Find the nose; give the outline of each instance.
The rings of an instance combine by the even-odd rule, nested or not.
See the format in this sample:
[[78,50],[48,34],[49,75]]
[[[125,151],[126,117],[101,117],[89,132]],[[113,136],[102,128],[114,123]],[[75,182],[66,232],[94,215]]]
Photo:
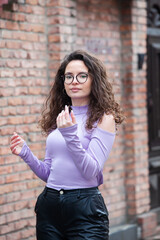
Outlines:
[[77,84],[78,82],[76,76],[75,77],[74,75],[72,84]]

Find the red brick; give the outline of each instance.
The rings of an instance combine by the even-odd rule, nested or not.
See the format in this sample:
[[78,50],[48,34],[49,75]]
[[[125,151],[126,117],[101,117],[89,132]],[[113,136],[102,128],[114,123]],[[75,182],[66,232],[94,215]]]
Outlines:
[[3,194],[8,193],[13,191],[13,185],[12,184],[8,184],[6,185],[2,185],[0,186],[0,190],[1,194]]
[[7,204],[3,205],[3,210],[2,208],[1,214],[3,215],[7,213],[15,211],[14,210],[14,204],[10,203],[12,204]]
[[151,212],[149,213],[143,214],[138,217],[138,223],[140,224],[142,232],[142,238],[146,238],[153,235],[155,232],[155,230],[157,226],[157,217],[156,213]]
[[23,180],[28,180],[33,179],[33,174],[34,174],[31,170],[30,172],[26,171],[27,172],[22,172],[24,173],[20,174],[20,179]]
[[41,6],[46,6],[46,2],[45,2],[42,0],[38,0],[38,4]]
[[[34,189],[38,187],[39,187],[40,183],[39,184],[39,180],[33,180],[35,181],[31,181],[27,182],[27,189]],[[33,201],[35,202],[35,198]]]
[[6,239],[9,240],[14,240],[21,239],[21,232],[13,232],[10,234],[8,234]]
[[41,133],[38,134],[37,132],[36,134],[32,133],[33,134],[29,134],[28,138],[29,136],[29,141],[32,142],[38,142],[43,140],[44,141],[47,139],[43,136],[42,135]]
[[23,95],[27,95],[28,93],[28,88],[26,87],[17,87],[15,90],[15,96]]
[[25,184],[22,180],[22,182],[16,182],[14,185],[13,183],[12,189],[13,187],[13,191],[24,191],[27,187],[26,182]]
[[26,0],[26,4],[34,5],[38,5],[38,0]]
[[28,94],[25,98],[21,99],[22,101],[22,105],[31,105],[35,103],[36,103],[36,96],[35,98],[32,96],[28,96]]
[[34,236],[35,234],[35,228],[29,228],[24,230],[23,229],[22,236],[21,234],[22,238],[29,238],[30,236]]
[[14,14],[13,12],[12,16],[12,20],[15,21],[20,22],[24,22],[26,18],[25,15],[17,12]]
[[5,215],[1,215],[0,218],[0,225],[5,224],[6,224],[7,220],[6,221],[6,216]]
[[36,224],[35,219],[36,218],[33,218],[28,220],[28,225],[34,227],[35,227]]
[[43,149],[43,144],[41,143],[32,143],[30,147],[32,151],[37,150]]
[[6,67],[12,68],[16,68],[20,67],[20,62],[19,61],[11,60],[7,60],[5,66],[6,64]]
[[3,146],[8,145],[9,145],[10,139],[9,138],[5,136],[6,137],[1,137],[0,140],[0,145],[5,145]]
[[21,23],[20,26],[20,30],[30,32],[34,32],[39,33],[37,32],[41,33],[44,33],[44,26],[42,25],[35,25],[34,23],[34,25],[23,23]]
[[[5,178],[2,176],[0,176],[0,184],[4,184],[5,182]],[[3,162],[0,163],[3,164]],[[3,203],[3,200],[2,201]],[[1,203],[0,202],[0,204],[1,204]]]
[[3,108],[2,111],[2,116],[15,115],[16,115],[16,108],[14,107],[10,107],[6,108]]
[[8,123],[7,118],[0,118],[0,126],[4,126],[7,125],[7,121]]
[[7,40],[8,41],[5,41],[6,48],[9,49],[19,49],[21,44],[20,43],[15,41],[11,41]]
[[11,125],[23,124],[25,120],[25,118],[21,116],[15,116],[17,117],[14,116],[12,117],[8,117],[8,124]]
[[[49,46],[49,50],[52,51],[56,51],[54,52],[60,51],[61,47],[59,44],[55,43],[51,43]],[[63,44],[62,48],[64,46]]]
[[0,169],[0,174],[3,175],[1,174],[5,175],[4,174],[12,173],[12,166],[1,166]]
[[23,42],[23,44],[21,46],[22,49],[27,50],[33,50],[33,43],[29,42]]
[[6,196],[6,203],[10,203],[15,202],[21,200],[21,193],[19,192],[9,192]]
[[50,35],[48,38],[49,42],[60,42],[60,36],[58,35]]
[[29,126],[27,125],[20,125],[15,127],[15,131],[19,133],[19,134],[22,133],[28,133],[29,131]]
[[44,24],[45,20],[45,16],[39,15],[34,15],[36,16],[32,15],[26,15],[26,21],[30,23],[33,23]]
[[31,190],[25,191],[24,190],[21,194],[21,200],[28,199],[32,198],[34,195],[34,191],[32,188]]
[[8,100],[8,105],[11,106],[21,105],[22,103],[22,99],[15,97],[10,97]]
[[[14,207],[15,211],[17,211],[23,209],[28,208],[28,202],[26,199],[25,201],[15,202]],[[17,228],[16,227],[16,229],[17,229]]]
[[23,162],[13,165],[13,172],[20,172],[28,170],[28,167],[26,163],[24,162]]
[[5,181],[6,179],[6,183],[10,183],[19,181],[20,179],[20,175],[18,174],[14,174],[6,176]]
[[[33,43],[34,49],[40,51],[45,51],[46,49],[46,45],[43,43]],[[38,53],[39,58],[36,59],[39,59],[40,57]]]
[[21,219],[20,221],[16,221],[15,224],[15,229],[17,230],[21,229],[29,227],[28,226],[28,222],[25,218],[24,220]]
[[[29,14],[33,13],[33,9],[32,6],[28,5],[19,5],[19,12],[24,13],[29,13]],[[27,17],[26,16],[26,18],[27,18]]]
[[7,21],[5,23],[5,28],[9,30],[19,30],[19,24],[17,22]]
[[28,72],[28,76],[29,76],[33,77],[31,76],[38,77],[46,77],[46,71],[44,70],[40,70],[32,69],[34,70],[29,69]]
[[52,8],[47,8],[47,16],[49,16],[58,15],[59,13],[59,8],[58,7],[54,8],[50,7]]
[[[20,58],[25,59],[26,59],[28,55],[26,51],[18,51],[14,52],[14,58],[22,59]],[[24,75],[21,76],[28,76],[26,74]],[[20,72],[22,74],[21,72],[23,72],[19,70]],[[19,75],[16,76],[19,77]]]
[[7,77],[13,77],[14,75],[14,71],[12,70],[6,69],[8,70],[2,70],[0,71],[0,75],[2,78]]

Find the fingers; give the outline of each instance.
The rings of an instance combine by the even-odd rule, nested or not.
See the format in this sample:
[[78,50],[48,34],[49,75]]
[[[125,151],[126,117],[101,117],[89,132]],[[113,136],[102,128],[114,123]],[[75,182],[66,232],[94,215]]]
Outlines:
[[11,140],[12,140],[18,137],[18,134],[14,132],[11,138]]
[[73,125],[74,124],[76,124],[76,119],[74,115],[73,111],[71,111],[71,116]]
[[22,140],[18,140],[14,143],[13,144],[12,142],[10,146],[11,150],[18,146],[22,145],[23,141]]
[[22,138],[16,133],[15,132],[11,138],[11,143],[12,143],[22,140],[24,141],[23,138]]
[[69,109],[67,105],[65,105],[65,117],[67,121],[70,121]]
[[57,127],[59,128],[63,128],[71,126],[75,124],[76,124],[76,122],[75,117],[73,113],[72,112],[71,117],[70,119],[69,108],[66,104],[65,106],[65,109],[63,110],[62,111],[58,116],[57,119]]
[[57,127],[60,128],[67,127],[68,125],[68,121],[66,120],[65,111],[64,110],[58,115],[57,120]]
[[23,138],[21,138],[18,134],[14,132],[13,136],[11,137],[10,148],[13,154],[14,154],[18,155],[20,152],[22,148],[24,142]]
[[67,125],[66,124],[66,122],[65,111],[63,110],[60,117],[61,117],[61,121],[63,126]]

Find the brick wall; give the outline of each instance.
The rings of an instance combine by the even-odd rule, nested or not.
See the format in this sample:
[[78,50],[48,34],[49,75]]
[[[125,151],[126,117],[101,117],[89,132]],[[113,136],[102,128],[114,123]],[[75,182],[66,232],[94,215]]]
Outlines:
[[43,160],[45,145],[45,140],[37,126],[37,122],[44,98],[48,91],[48,87],[52,84],[56,69],[64,55],[75,49],[85,49],[103,60],[108,70],[108,76],[113,84],[116,97],[124,106],[127,117],[126,124],[119,129],[112,153],[104,168],[104,184],[100,188],[110,213],[110,220],[111,226],[122,224],[134,219],[139,214],[149,211],[147,138],[146,99],[146,66],[144,65],[142,70],[137,70],[137,53],[146,52],[146,7],[145,0],[122,1],[116,0],[75,0],[50,0],[46,1],[38,0],[25,0],[13,5],[7,10],[3,9],[0,13],[0,98],[1,113],[0,122],[0,153],[1,157],[0,176],[0,239],[35,239],[35,217],[33,209],[37,196],[44,185],[29,169],[21,159],[10,154],[9,141],[14,130],[24,137],[36,156]]
[[35,218],[33,208],[38,194],[41,190],[42,182],[32,173],[24,162],[18,157],[11,155],[9,147],[10,138],[14,131],[22,135],[28,143],[35,155],[41,159],[44,155],[45,143],[40,131],[37,127],[37,122],[43,100],[48,88],[47,71],[47,48],[46,23],[45,10],[43,1],[34,1],[26,0],[26,4],[13,4],[8,11],[4,10],[0,12],[0,98],[0,156],[0,205],[0,239],[31,239],[35,234]]
[[46,13],[48,20],[48,27],[47,25],[48,32],[48,56],[49,60],[48,64],[49,72],[49,76],[50,84],[52,84],[53,79],[60,62],[64,57],[67,54],[75,49],[76,34],[77,30],[76,23],[77,23],[76,14],[76,0],[58,1],[60,0],[54,1],[51,0],[47,2],[46,9]]
[[136,0],[132,1],[123,1],[121,6],[122,8],[122,23],[121,27],[122,45],[122,59],[123,63],[122,68],[122,79],[124,86],[124,103],[127,119],[124,129],[125,135],[124,134],[125,142],[125,152],[126,172],[125,176],[126,196],[128,215],[129,219],[137,215],[148,211],[150,207],[149,195],[148,170],[148,145],[147,122],[147,118],[146,99],[147,95],[146,82],[146,63],[145,61],[142,69],[138,69],[138,53],[147,53],[146,44],[146,23],[147,19],[146,14],[146,1],[144,0],[139,1]]

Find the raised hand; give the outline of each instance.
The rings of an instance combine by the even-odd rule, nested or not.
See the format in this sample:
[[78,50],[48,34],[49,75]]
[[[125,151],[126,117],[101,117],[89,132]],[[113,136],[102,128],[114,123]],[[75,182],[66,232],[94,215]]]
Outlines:
[[61,110],[63,111],[58,115],[56,122],[57,122],[57,127],[60,128],[64,128],[69,127],[76,124],[76,121],[73,111],[71,111],[71,118],[70,118],[68,106],[65,106],[65,110]]
[[19,155],[20,151],[21,152],[23,144],[24,144],[24,139],[19,136],[15,131],[12,137],[11,136],[10,148],[13,154],[18,155]]

